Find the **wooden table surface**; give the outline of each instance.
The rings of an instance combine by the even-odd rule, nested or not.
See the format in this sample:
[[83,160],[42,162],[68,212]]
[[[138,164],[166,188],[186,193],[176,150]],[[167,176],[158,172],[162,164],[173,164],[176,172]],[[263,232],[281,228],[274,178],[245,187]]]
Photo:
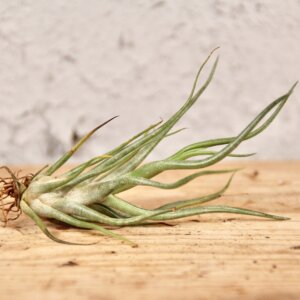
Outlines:
[[[83,242],[100,241],[92,246],[71,246],[58,244],[46,238],[27,216],[21,216],[18,220],[4,228],[0,228],[0,299],[73,299],[259,299],[300,299],[300,162],[263,162],[247,163],[235,162],[226,164],[221,167],[234,167],[241,166],[246,167],[236,175],[231,186],[224,196],[215,202],[274,213],[290,217],[290,221],[272,221],[246,216],[222,214],[205,215],[172,222],[172,226],[156,225],[144,227],[139,226],[123,228],[116,230],[139,244],[139,248],[132,248],[119,242],[102,236],[95,232],[64,228],[57,224],[48,226],[58,236],[67,240]],[[179,189],[164,191],[152,188],[136,188],[123,195],[126,199],[149,208],[168,201],[197,196],[212,192],[223,186],[229,174],[200,178]],[[189,173],[185,171],[177,171],[160,175],[160,179],[167,182]],[[35,171],[35,167],[27,167],[25,171]]]

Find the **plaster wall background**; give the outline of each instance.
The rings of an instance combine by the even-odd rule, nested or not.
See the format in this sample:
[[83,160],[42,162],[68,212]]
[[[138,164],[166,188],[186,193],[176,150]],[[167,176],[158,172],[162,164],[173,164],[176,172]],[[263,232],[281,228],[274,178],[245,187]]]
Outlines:
[[[53,1],[13,1],[0,1],[0,164],[15,163],[43,163],[52,161],[72,146],[74,134],[80,136],[107,119],[115,115],[121,116],[103,129],[81,149],[73,160],[81,161],[104,152],[160,118],[165,119],[178,109],[188,96],[197,68],[213,47],[220,46],[220,62],[214,81],[198,103],[186,115],[177,127],[189,127],[185,131],[168,139],[157,148],[152,158],[161,158],[188,144],[202,139],[236,135],[269,102],[285,93],[300,76],[300,0],[244,1],[240,0],[220,1],[197,0],[181,1],[116,1],[93,0]],[[277,120],[260,136],[246,143],[237,152],[257,152],[256,159],[300,159],[300,88],[298,87]]]

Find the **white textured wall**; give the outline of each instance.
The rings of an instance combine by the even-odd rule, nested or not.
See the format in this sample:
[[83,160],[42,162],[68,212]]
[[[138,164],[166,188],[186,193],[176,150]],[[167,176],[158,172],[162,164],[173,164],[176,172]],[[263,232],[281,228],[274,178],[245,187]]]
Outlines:
[[[0,163],[38,163],[51,161],[71,146],[73,130],[80,135],[117,113],[122,116],[100,132],[77,154],[77,160],[85,159],[109,149],[142,128],[162,117],[166,118],[182,104],[188,94],[197,68],[212,48],[220,46],[221,61],[214,82],[198,104],[185,117],[179,125],[189,127],[187,131],[171,138],[157,149],[155,157],[161,157],[189,143],[205,138],[236,134],[270,101],[286,92],[299,77],[300,57],[300,1],[294,0],[244,1],[240,0],[216,1],[201,0],[179,1],[103,1],[97,0],[83,1],[27,1],[1,0],[0,8]],[[298,87],[288,104],[275,122],[267,131],[244,146],[239,151],[259,151],[257,158],[272,159],[294,159],[300,157],[299,129],[300,125],[300,88]]]

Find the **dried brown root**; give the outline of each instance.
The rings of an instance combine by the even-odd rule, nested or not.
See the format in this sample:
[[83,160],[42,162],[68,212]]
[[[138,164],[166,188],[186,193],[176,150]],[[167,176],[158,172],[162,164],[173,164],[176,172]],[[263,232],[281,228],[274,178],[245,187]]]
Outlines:
[[[20,208],[20,203],[23,190],[28,187],[31,181],[35,174],[30,174],[23,176],[19,176],[20,170],[14,173],[11,169],[6,166],[2,166],[0,169],[5,169],[9,175],[8,177],[0,177],[0,209],[2,216],[0,221],[6,226],[7,222],[11,220],[16,220],[20,216],[22,212]],[[11,217],[8,215],[14,215]]]

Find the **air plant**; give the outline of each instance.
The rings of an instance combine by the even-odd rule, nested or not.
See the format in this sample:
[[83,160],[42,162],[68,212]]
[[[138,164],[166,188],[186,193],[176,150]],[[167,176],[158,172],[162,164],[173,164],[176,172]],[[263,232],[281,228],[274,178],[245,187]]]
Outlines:
[[[1,208],[5,224],[9,219],[9,214],[13,211],[17,212],[17,216],[22,212],[29,216],[46,235],[54,241],[69,244],[74,244],[59,239],[49,232],[42,219],[44,218],[53,219],[75,227],[96,230],[103,234],[123,241],[135,247],[135,243],[103,226],[123,226],[148,224],[202,214],[217,213],[229,213],[247,215],[277,220],[286,220],[287,218],[252,210],[222,205],[201,205],[220,197],[227,189],[236,170],[202,170],[171,183],[164,183],[151,179],[155,176],[167,170],[190,169],[198,170],[211,166],[229,156],[249,156],[232,153],[243,141],[250,139],[261,133],[273,121],[287,101],[297,83],[285,94],[274,101],[261,111],[237,136],[214,139],[199,142],[186,146],[167,158],[143,164],[142,163],[162,139],[178,132],[170,132],[173,127],[194,104],[204,92],[213,78],[218,62],[218,56],[214,62],[212,68],[206,80],[197,91],[198,80],[201,72],[215,50],[213,50],[201,66],[197,74],[190,93],[186,101],[180,109],[165,122],[161,121],[147,128],[119,146],[103,155],[95,157],[58,176],[54,175],[85,142],[94,132],[115,118],[108,120],[84,136],[76,145],[53,164],[42,169],[38,173],[20,177],[4,166],[10,176],[1,179],[2,185],[0,192]],[[137,186],[148,186],[163,189],[172,189],[177,188],[200,176],[220,174],[231,173],[231,177],[223,188],[214,193],[196,198],[173,202],[150,210],[139,207],[124,200],[118,194]],[[222,146],[220,150],[215,146]]]

